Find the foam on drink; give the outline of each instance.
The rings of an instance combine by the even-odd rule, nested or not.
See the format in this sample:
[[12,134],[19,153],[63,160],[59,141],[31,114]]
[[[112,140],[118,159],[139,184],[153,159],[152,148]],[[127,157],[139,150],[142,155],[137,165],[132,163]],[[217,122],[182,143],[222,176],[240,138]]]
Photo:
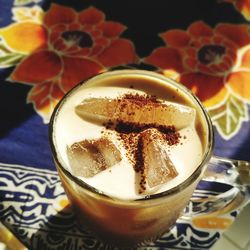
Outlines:
[[[56,120],[55,137],[56,146],[60,153],[60,160],[65,163],[69,171],[105,194],[122,199],[137,199],[147,195],[165,191],[181,183],[191,175],[203,159],[204,141],[199,130],[201,126],[197,126],[199,118],[196,111],[188,101],[175,90],[159,84],[159,88],[154,88],[151,83],[151,88],[145,87],[150,85],[150,79],[138,78],[125,79],[115,78],[105,82],[90,84],[86,87],[82,86],[68,97],[61,109]],[[76,160],[77,168],[81,169],[81,164],[93,161],[96,169],[90,176],[83,176],[78,170],[72,169],[72,161],[69,156],[69,149],[72,145],[86,153],[80,165]],[[146,168],[143,174],[155,175],[143,186],[143,180],[140,169],[136,169],[140,164],[140,158],[136,159],[136,149],[140,142],[143,147],[140,154],[144,154],[143,162]],[[144,102],[138,106],[134,103],[131,107],[131,101],[126,109],[124,102],[121,106],[121,100],[129,96],[134,98],[151,101],[152,95],[156,105],[152,107]],[[171,144],[166,138],[162,140],[162,136],[171,134],[160,130],[161,126],[169,129],[174,126],[172,136],[176,136],[176,142]],[[101,153],[101,158],[91,158],[91,152],[98,157],[101,151],[98,140],[110,148],[113,158],[109,157],[110,152]],[[122,124],[135,124],[139,131],[132,131],[128,133],[116,124],[118,120]],[[165,106],[169,111],[169,117],[162,110],[163,102],[168,102]],[[110,163],[108,167],[102,168],[102,161],[106,161],[106,157]],[[175,115],[175,105],[179,114]],[[162,169],[163,164],[167,166]],[[148,84],[143,84],[146,80]],[[162,180],[158,176],[163,176]],[[154,169],[158,169],[155,173]]]

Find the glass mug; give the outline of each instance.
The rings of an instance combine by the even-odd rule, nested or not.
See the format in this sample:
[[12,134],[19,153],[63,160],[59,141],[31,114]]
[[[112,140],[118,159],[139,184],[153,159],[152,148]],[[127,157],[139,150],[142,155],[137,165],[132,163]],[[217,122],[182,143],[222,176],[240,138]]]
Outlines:
[[[250,193],[250,167],[248,162],[226,159],[212,156],[214,140],[212,123],[205,109],[200,102],[197,97],[182,85],[164,76],[154,72],[142,70],[135,70],[116,70],[99,74],[76,86],[59,102],[53,113],[50,123],[50,142],[56,167],[66,193],[78,218],[80,224],[85,225],[100,239],[114,246],[131,247],[147,241],[152,241],[158,238],[172,227],[180,216],[183,218],[198,214],[218,213],[230,211],[239,206],[243,206],[249,201]],[[135,200],[127,200],[111,197],[105,194],[101,191],[89,185],[70,172],[65,165],[60,155],[55,137],[55,124],[60,113],[60,110],[71,94],[76,92],[80,88],[90,88],[101,84],[106,81],[115,79],[118,86],[127,78],[131,80],[140,78],[142,83],[145,79],[145,86],[142,87],[150,94],[151,88],[160,87],[159,93],[164,93],[164,87],[177,89],[186,99],[194,105],[200,117],[204,124],[206,133],[204,144],[204,152],[202,160],[196,167],[194,172],[186,179],[175,187],[163,192],[146,196]],[[196,199],[191,197],[198,183],[202,178],[207,180],[224,182],[230,184],[235,187],[217,197],[200,198]],[[154,84],[147,87],[147,80]],[[188,204],[194,204],[184,211]],[[209,203],[209,207],[203,204]]]

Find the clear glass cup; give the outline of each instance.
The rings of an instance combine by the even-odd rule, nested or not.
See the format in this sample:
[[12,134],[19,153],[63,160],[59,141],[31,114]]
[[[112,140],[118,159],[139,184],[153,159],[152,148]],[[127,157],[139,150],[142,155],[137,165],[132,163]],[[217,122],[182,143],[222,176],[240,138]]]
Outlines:
[[[214,213],[227,210],[232,209],[240,204],[243,206],[249,201],[250,194],[250,169],[249,162],[226,159],[212,156],[214,140],[213,127],[209,116],[204,108],[198,98],[182,85],[162,75],[150,71],[140,70],[114,70],[114,71],[103,73],[93,77],[86,81],[81,83],[71,90],[59,103],[55,109],[50,122],[50,142],[56,167],[67,195],[75,211],[81,225],[86,226],[99,238],[105,242],[115,246],[129,247],[137,245],[146,241],[153,241],[171,228],[180,216],[188,217],[198,213]],[[190,176],[178,185],[164,192],[156,194],[149,195],[143,198],[135,200],[126,200],[110,197],[101,191],[92,187],[77,177],[71,174],[67,169],[59,154],[55,141],[54,130],[56,121],[61,108],[67,100],[68,96],[72,93],[76,91],[83,85],[88,87],[119,76],[123,78],[130,77],[136,77],[149,78],[156,83],[166,84],[175,88],[182,92],[196,107],[202,119],[205,123],[207,133],[203,158],[201,162]],[[232,184],[235,188],[211,200],[209,197],[198,200],[192,200],[192,195],[198,183],[202,178],[213,181],[220,181]],[[194,201],[192,209],[184,210],[192,201]],[[204,210],[204,205],[207,201],[210,204],[209,209]],[[222,170],[218,172],[218,166]]]

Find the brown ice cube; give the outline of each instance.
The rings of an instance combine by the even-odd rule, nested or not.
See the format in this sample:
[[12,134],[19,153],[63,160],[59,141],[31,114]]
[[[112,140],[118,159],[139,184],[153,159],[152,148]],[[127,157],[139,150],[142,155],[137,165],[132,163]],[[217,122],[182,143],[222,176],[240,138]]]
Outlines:
[[77,115],[84,119],[88,119],[96,121],[101,121],[101,122],[110,120],[111,118],[115,118],[117,115],[118,102],[115,98],[114,100],[106,98],[88,98],[84,100],[81,103],[75,107],[75,111]]
[[141,133],[142,147],[142,152],[144,163],[144,175],[147,185],[152,188],[158,185],[163,184],[176,177],[178,173],[174,165],[168,155],[168,145],[164,140],[160,132],[156,129],[147,129]]
[[152,124],[161,125],[165,126],[174,125],[176,129],[180,129],[186,127],[192,123],[195,119],[195,109],[190,107],[174,103],[159,100],[155,98],[149,96],[137,95],[131,95],[125,95],[119,98],[114,99],[108,98],[88,98],[84,100],[78,105],[75,108],[75,112],[83,119],[91,120],[95,122],[102,122],[109,121],[113,122],[120,121],[139,124]]
[[121,161],[121,157],[120,152],[117,148],[112,142],[112,141],[105,137],[95,140],[84,140],[80,142],[76,142],[69,147],[67,147],[67,153],[71,168],[72,168],[72,173],[77,176],[88,177],[92,177],[102,171],[106,169],[111,167],[117,163]]

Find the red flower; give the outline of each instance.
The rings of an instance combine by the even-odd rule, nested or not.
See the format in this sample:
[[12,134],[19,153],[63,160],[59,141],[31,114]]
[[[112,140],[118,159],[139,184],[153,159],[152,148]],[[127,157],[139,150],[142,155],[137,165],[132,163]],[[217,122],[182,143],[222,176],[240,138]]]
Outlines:
[[[119,37],[126,28],[122,24],[110,21],[105,21],[105,14],[92,6],[78,13],[74,9],[53,4],[44,17],[43,24],[33,24],[39,32],[23,32],[24,25],[32,21],[18,23],[15,27],[7,30],[5,37],[10,37],[17,36],[18,32],[22,31],[24,35],[23,40],[30,41],[30,45],[26,43],[22,46],[25,47],[24,52],[29,54],[15,69],[11,75],[10,79],[19,82],[29,84],[33,86],[28,96],[28,101],[33,103],[36,110],[43,116],[45,120],[48,120],[55,105],[64,94],[79,82],[111,67],[119,65],[137,62],[138,59],[132,42],[128,40]],[[16,49],[14,44],[12,49],[21,50],[20,48]]]
[[250,79],[250,49],[248,45],[250,44],[250,37],[248,31],[249,27],[247,25],[219,24],[213,29],[203,22],[199,21],[190,25],[187,31],[179,30],[172,30],[159,34],[166,44],[166,46],[155,49],[144,61],[157,67],[165,74],[179,80],[194,92],[201,100],[208,107],[215,105],[223,101],[230,91],[250,102],[250,88],[247,86]]

